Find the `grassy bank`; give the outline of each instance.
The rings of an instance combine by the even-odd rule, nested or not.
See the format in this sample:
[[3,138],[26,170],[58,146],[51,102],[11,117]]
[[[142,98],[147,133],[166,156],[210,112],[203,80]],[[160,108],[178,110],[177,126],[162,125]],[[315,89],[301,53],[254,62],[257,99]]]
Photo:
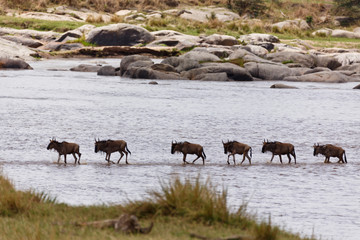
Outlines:
[[[269,224],[268,220],[261,223],[256,223],[253,217],[246,212],[245,206],[240,206],[237,212],[230,212],[226,203],[227,194],[224,189],[220,194],[215,189],[210,182],[203,182],[198,179],[192,181],[188,180],[182,181],[175,179],[167,183],[163,183],[160,191],[152,191],[146,199],[121,205],[109,206],[71,206],[59,203],[45,194],[41,194],[30,191],[17,191],[8,180],[0,176],[0,227],[1,239],[95,239],[144,239],[189,239],[191,233],[212,238],[222,238],[236,235],[248,239],[270,240],[275,239],[302,239],[298,235],[289,233]],[[151,233],[147,235],[126,235],[115,231],[111,228],[101,229],[90,227],[79,227],[77,224],[81,223],[119,217],[123,213],[135,214],[139,219],[142,226],[148,225],[154,221],[154,227]]]

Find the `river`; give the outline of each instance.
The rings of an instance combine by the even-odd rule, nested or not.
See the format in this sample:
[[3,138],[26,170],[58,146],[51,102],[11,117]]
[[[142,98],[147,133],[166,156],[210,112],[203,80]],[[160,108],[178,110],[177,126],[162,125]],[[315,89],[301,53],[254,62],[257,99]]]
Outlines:
[[[66,59],[30,62],[34,70],[18,71],[0,71],[0,108],[0,167],[3,174],[12,180],[17,189],[45,192],[63,202],[73,205],[106,204],[120,204],[130,200],[143,199],[149,190],[159,189],[159,182],[168,181],[175,176],[204,179],[209,178],[216,185],[228,189],[228,206],[235,209],[246,201],[249,211],[266,220],[270,213],[272,222],[288,230],[307,236],[313,235],[320,239],[358,239],[360,235],[360,143],[360,91],[352,89],[357,83],[334,84],[314,83],[287,83],[300,89],[269,89],[274,82],[213,82],[161,80],[158,85],[148,85],[149,80],[136,80],[117,77],[98,76],[94,73],[72,72],[67,69],[82,63],[104,62],[119,67],[119,59]],[[107,139],[125,139],[132,154],[129,158],[129,165],[125,165],[123,160],[118,164],[107,165],[104,154],[94,153],[94,138]],[[246,160],[241,166],[227,165],[221,142],[229,139],[241,141],[253,147],[252,166]],[[199,160],[196,164],[182,165],[182,155],[169,153],[172,140],[192,142],[202,144],[207,157],[204,167]],[[277,156],[270,165],[271,153],[261,153],[263,139],[294,143],[297,156],[297,164],[280,163]],[[81,165],[75,165],[72,156],[68,156],[68,164],[57,164],[57,152],[45,150],[51,137],[78,143],[82,154]],[[337,144],[346,150],[348,164],[338,164],[334,158],[331,164],[323,164],[324,156],[312,156],[314,143],[330,143]],[[114,161],[120,157],[115,153],[111,156]],[[243,158],[237,155],[237,163]],[[196,157],[189,155],[188,161]]]

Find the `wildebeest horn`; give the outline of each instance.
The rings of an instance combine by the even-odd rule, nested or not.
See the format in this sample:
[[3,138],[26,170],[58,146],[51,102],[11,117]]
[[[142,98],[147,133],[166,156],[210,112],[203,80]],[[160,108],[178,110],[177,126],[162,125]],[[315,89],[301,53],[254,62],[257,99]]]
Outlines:
[[224,145],[223,139],[222,142]]

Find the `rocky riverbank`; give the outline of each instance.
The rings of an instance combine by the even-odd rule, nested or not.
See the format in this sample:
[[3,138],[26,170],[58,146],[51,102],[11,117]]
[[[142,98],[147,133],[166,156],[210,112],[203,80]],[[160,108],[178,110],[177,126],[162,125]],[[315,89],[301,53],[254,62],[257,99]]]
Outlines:
[[[118,75],[131,78],[160,79],[180,79],[214,81],[244,81],[263,80],[319,82],[339,83],[360,81],[360,49],[355,49],[314,47],[306,41],[296,39],[292,41],[282,41],[274,35],[259,33],[254,33],[242,35],[238,38],[231,36],[218,34],[193,36],[171,30],[149,31],[139,25],[124,23],[97,26],[90,24],[83,25],[79,28],[62,33],[50,31],[20,30],[4,27],[0,29],[0,39],[3,62],[7,59],[21,59],[27,61],[37,58],[72,57],[125,57],[122,61],[121,66],[108,66],[97,73],[101,75]],[[353,32],[342,30],[321,29],[313,32],[314,35],[324,34],[339,37],[360,38],[359,29],[355,28]],[[300,20],[284,21],[271,26],[280,29],[286,28],[309,29],[307,22]],[[216,9],[216,17],[224,22],[239,18],[231,12],[223,9]],[[20,68],[27,65],[25,64],[1,64],[1,68],[11,67]],[[179,17],[188,15],[195,16],[197,12],[187,11],[176,12]],[[115,13],[119,16],[125,14],[131,21],[132,11]],[[155,64],[150,58],[166,58],[159,64]],[[77,21],[84,21],[86,15],[77,14]],[[204,10],[205,17],[212,13]],[[43,13],[40,17],[47,15],[55,13]],[[29,13],[25,16],[32,16],[37,15]],[[168,10],[167,14],[176,14]],[[151,17],[158,18],[157,14]],[[203,18],[198,17],[198,22]],[[65,12],[60,16],[66,16]],[[150,14],[144,17],[149,18]],[[80,71],[85,69],[80,67]]]

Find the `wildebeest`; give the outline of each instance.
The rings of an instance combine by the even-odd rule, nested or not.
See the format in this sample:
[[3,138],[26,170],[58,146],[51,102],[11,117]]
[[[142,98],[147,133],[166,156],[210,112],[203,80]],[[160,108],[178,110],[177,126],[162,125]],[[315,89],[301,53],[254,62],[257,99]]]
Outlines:
[[77,162],[77,158],[75,154],[77,154],[79,158],[78,160],[78,164],[80,164],[81,153],[79,151],[79,145],[75,143],[70,143],[65,141],[61,142],[59,142],[54,138],[50,140],[50,142],[47,147],[48,150],[53,149],[55,149],[58,153],[59,154],[58,161],[59,163],[61,155],[64,155],[64,162],[67,163],[66,160],[66,156],[67,154],[71,154],[73,155],[75,160],[75,165]]
[[[127,148],[127,144],[126,141],[122,140],[96,140],[95,138],[95,153],[101,151],[106,153],[105,160],[109,162],[110,162],[110,160],[111,153],[115,152],[119,152],[121,156],[120,157],[117,163],[119,163],[125,152],[126,158],[126,164],[128,164],[128,159],[127,161],[128,155],[128,153],[131,154],[130,150]],[[114,163],[112,160],[111,162]]]
[[[324,163],[329,163],[330,161],[330,157],[336,157],[339,159],[338,163],[342,162],[343,163],[347,163],[346,154],[345,156],[345,151],[343,148],[335,146],[331,144],[322,145],[316,144],[314,144],[314,150],[313,155],[316,156],[319,154],[321,154],[325,156],[325,160]],[[344,159],[343,157],[344,155]]]
[[[251,164],[252,152],[252,148],[246,144],[241,143],[236,141],[228,141],[225,143],[222,141],[224,149],[224,154],[226,154],[228,153],[227,163],[230,164],[229,159],[229,158],[232,154],[233,157],[234,165],[236,164],[235,161],[235,154],[243,154],[243,159],[241,163],[239,164],[241,164],[245,161],[245,157],[248,159],[250,164]],[[250,151],[250,157],[248,154]]]
[[287,155],[289,160],[289,164],[291,161],[290,153],[294,158],[295,165],[296,163],[296,157],[295,150],[293,145],[289,143],[284,143],[276,141],[272,142],[266,141],[264,140],[262,149],[262,153],[264,153],[268,151],[272,152],[272,157],[270,161],[271,163],[275,155],[278,155],[280,159],[281,164],[282,163],[282,159],[281,155]]
[[203,161],[203,164],[205,164],[206,155],[205,154],[202,146],[198,144],[195,144],[187,142],[188,141],[182,142],[178,142],[174,141],[176,142],[172,142],[171,149],[171,153],[174,154],[175,152],[179,152],[183,153],[183,161],[184,163],[188,163],[186,160],[186,155],[189,154],[193,154],[197,155],[197,158],[193,160],[192,164],[193,163],[198,159],[201,157]]

